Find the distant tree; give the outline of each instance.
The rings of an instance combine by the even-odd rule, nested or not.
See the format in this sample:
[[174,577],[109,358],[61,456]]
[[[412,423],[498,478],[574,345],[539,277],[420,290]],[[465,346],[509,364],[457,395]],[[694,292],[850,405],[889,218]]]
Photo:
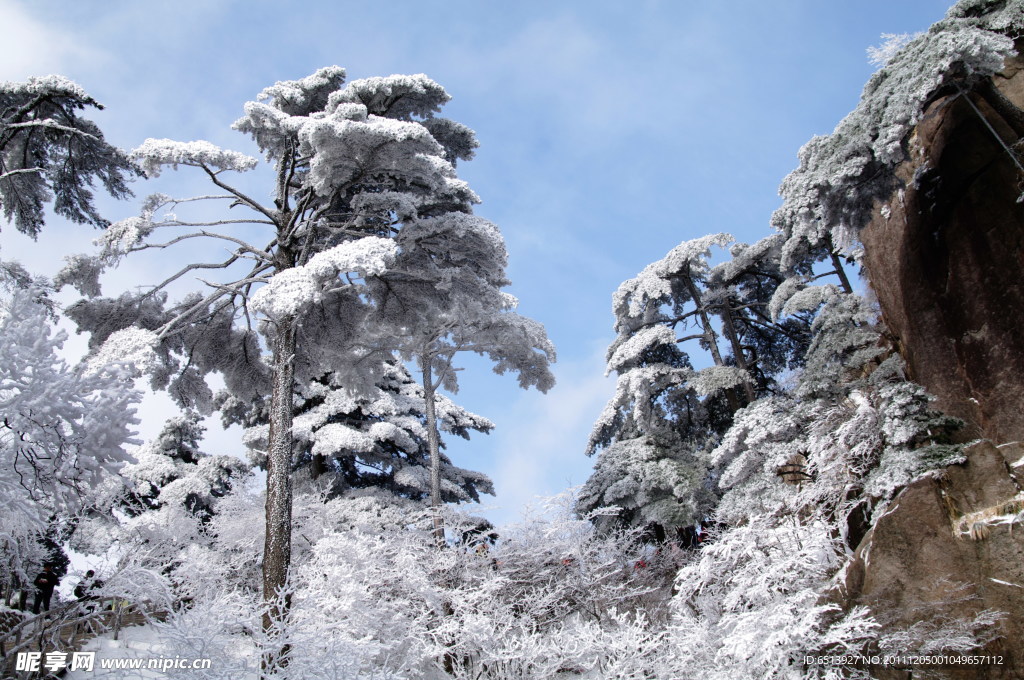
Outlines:
[[225,455],[212,456],[201,451],[199,445],[205,429],[200,422],[201,416],[193,411],[167,420],[157,438],[137,450],[134,456],[136,460],[123,468],[122,475],[133,484],[125,509],[132,514],[158,509],[168,504],[180,505],[204,522],[211,517],[215,500],[227,494],[237,480],[245,475],[248,467],[236,457]]
[[126,181],[140,173],[125,154],[107,143],[98,127],[91,121],[80,116],[79,112],[88,107],[104,108],[78,85],[62,76],[32,77],[24,83],[0,82],[0,204],[7,219],[12,220],[19,231],[36,238],[44,223],[44,206],[52,201],[55,213],[74,222],[106,227],[109,223],[96,212],[91,188],[97,179],[111,196],[118,198],[131,196]]
[[443,499],[437,407],[441,387],[455,393],[458,387],[454,362],[457,354],[469,351],[493,360],[495,373],[517,372],[521,388],[534,386],[545,392],[555,383],[549,367],[556,353],[541,324],[513,312],[517,300],[500,289],[509,284],[505,274],[507,253],[498,227],[480,217],[458,213],[447,213],[411,222],[396,238],[399,251],[390,270],[369,284],[378,302],[374,315],[369,320],[382,347],[395,347],[404,359],[415,362],[420,372],[420,382],[425,402],[425,422],[430,461],[430,504],[435,510],[434,536],[440,544],[445,539],[439,508]]

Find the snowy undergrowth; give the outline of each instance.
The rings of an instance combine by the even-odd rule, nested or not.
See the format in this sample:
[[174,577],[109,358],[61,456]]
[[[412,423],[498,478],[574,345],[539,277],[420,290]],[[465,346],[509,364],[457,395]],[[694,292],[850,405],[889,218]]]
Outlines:
[[[291,617],[276,644],[289,644],[289,663],[281,678],[435,678],[644,677],[671,677],[663,668],[672,577],[684,556],[647,557],[642,569],[636,565],[645,556],[631,535],[599,535],[589,520],[574,517],[570,493],[551,499],[523,522],[503,530],[497,542],[476,532],[480,520],[452,510],[445,519],[451,535],[467,537],[438,550],[430,534],[430,516],[423,505],[398,503],[384,494],[363,494],[326,500],[322,495],[306,494],[296,499],[294,569],[291,576]],[[188,677],[238,677],[238,659],[246,659],[252,673],[264,642],[256,565],[262,540],[253,529],[262,509],[259,497],[238,491],[219,501],[218,512],[210,524],[208,542],[184,547],[163,584],[177,587],[181,600],[167,621],[150,626],[148,654],[214,659],[209,671],[188,671]]]

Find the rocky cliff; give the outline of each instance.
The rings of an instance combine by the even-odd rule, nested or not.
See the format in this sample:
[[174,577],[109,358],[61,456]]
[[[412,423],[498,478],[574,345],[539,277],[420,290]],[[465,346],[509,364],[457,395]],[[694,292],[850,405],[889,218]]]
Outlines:
[[938,408],[965,421],[964,440],[981,439],[966,448],[966,463],[929,474],[900,492],[860,543],[847,573],[845,595],[849,604],[868,604],[884,622],[936,639],[973,620],[980,631],[992,612],[1000,612],[1000,622],[987,627],[994,639],[980,652],[1001,656],[1003,664],[971,667],[918,667],[911,676],[896,668],[875,669],[878,678],[935,677],[964,678],[1024,678],[1024,526],[1012,522],[1024,509],[1024,439],[1024,179],[1024,154],[1019,153],[1024,124],[1024,59],[1009,59],[1003,72],[966,91],[946,91],[931,101],[909,140],[911,157],[896,170],[902,187],[878,205],[873,219],[861,233],[865,270],[896,348],[906,360],[910,377],[936,395]]

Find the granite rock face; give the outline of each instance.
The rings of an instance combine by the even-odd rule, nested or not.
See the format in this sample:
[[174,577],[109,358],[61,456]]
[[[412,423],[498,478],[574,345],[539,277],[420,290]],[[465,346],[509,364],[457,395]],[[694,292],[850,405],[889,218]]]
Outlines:
[[1024,62],[1015,59],[991,86],[963,96],[947,96],[933,103],[911,139],[911,159],[898,171],[907,186],[891,198],[861,234],[865,249],[864,267],[883,311],[883,318],[910,370],[910,377],[938,397],[938,408],[967,422],[966,438],[984,437],[1000,442],[1024,440],[1024,204],[1017,201],[1024,191],[1023,153],[1013,153],[1013,145],[1024,133],[1013,106],[1024,108]]
[[967,462],[931,474],[911,484],[875,515],[878,519],[859,544],[845,576],[844,603],[868,605],[888,630],[918,630],[924,639],[941,637],[943,625],[955,627],[992,611],[1003,612],[1000,622],[987,628],[993,639],[979,652],[1000,655],[1004,664],[963,668],[917,668],[912,676],[893,668],[872,669],[876,678],[1024,678],[1024,526],[1005,522],[1024,506],[1024,420],[1024,203],[1017,201],[1024,191],[1024,149],[1013,147],[1024,133],[1024,60],[1010,60],[1004,72],[967,94],[950,94],[933,102],[910,140],[911,159],[897,171],[906,186],[878,208],[874,219],[862,232],[865,269],[895,346],[906,361],[911,378],[937,396],[936,407],[965,421],[964,440],[984,439],[966,449]]
[[[847,605],[868,605],[888,633],[899,630],[908,632],[908,647],[914,649],[968,629],[992,641],[975,654],[1001,656],[1002,664],[970,667],[917,668],[932,674],[919,677],[1015,679],[1024,677],[1024,658],[1019,641],[1024,637],[1024,528],[991,522],[1021,490],[1017,481],[1009,472],[1008,459],[1024,458],[1024,448],[1016,443],[999,448],[984,440],[967,448],[968,463],[916,480],[877,514],[882,515],[862,540],[846,573],[842,596]],[[887,667],[872,669],[874,678],[907,678],[906,671]],[[1002,613],[997,624],[971,626],[969,622],[991,620],[993,612]]]

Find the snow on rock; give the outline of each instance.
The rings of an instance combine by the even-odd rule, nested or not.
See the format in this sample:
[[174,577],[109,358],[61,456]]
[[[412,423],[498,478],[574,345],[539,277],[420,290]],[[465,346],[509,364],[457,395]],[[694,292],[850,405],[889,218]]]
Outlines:
[[893,168],[908,157],[904,140],[921,118],[925,107],[937,90],[946,85],[969,88],[971,81],[1001,71],[1005,59],[1013,53],[1013,41],[1009,37],[977,26],[973,18],[957,19],[953,11],[950,18],[910,42],[894,54],[886,54],[887,64],[868,81],[857,108],[839,123],[831,135],[814,137],[799,152],[800,166],[784,179],[779,191],[785,203],[772,216],[772,224],[788,238],[783,250],[783,266],[795,266],[807,244],[819,244],[829,237],[849,255],[859,259],[862,253],[856,244],[857,234],[870,218],[875,200],[886,198],[893,188]]

